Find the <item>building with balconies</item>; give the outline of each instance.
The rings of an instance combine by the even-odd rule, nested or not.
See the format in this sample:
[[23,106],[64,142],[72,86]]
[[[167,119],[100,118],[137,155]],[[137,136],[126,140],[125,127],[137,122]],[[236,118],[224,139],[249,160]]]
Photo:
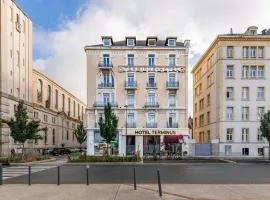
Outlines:
[[[117,148],[120,155],[129,155],[139,151],[141,155],[153,153],[153,147],[157,147],[156,152],[159,153],[161,149],[167,148],[167,143],[164,141],[172,141],[169,137],[179,138],[188,137],[188,120],[187,81],[188,77],[187,73],[189,45],[189,41],[179,42],[176,37],[168,37],[164,40],[161,40],[156,37],[149,37],[145,40],[137,40],[136,37],[127,37],[122,41],[113,41],[113,38],[105,35],[102,39],[102,44],[85,46],[85,50],[87,59],[87,109],[86,113],[87,119],[87,151],[89,155],[99,154],[99,143],[101,147],[104,142],[100,134],[98,126],[99,117],[103,115],[104,107],[107,103],[111,103],[113,111],[117,114],[119,120],[118,127],[118,131],[114,149]],[[172,135],[183,135],[180,137],[176,137]]]

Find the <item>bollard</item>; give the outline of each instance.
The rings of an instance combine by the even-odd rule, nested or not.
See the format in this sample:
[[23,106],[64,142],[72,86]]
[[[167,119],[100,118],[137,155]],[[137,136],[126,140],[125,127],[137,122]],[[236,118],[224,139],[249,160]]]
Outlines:
[[134,166],[133,170],[133,174],[134,182],[134,189],[135,191],[137,187],[136,184],[136,168]]
[[86,168],[86,178],[87,180],[86,179],[87,183],[85,184],[89,185],[89,165],[87,165]]
[[57,184],[59,187],[60,183],[60,166],[57,166]]
[[159,195],[161,198],[162,196],[162,191],[160,177],[160,172],[161,171],[157,170],[158,183]]
[[1,162],[0,165],[0,185],[3,185],[3,168]]
[[28,166],[28,184],[30,187],[31,183],[31,166]]

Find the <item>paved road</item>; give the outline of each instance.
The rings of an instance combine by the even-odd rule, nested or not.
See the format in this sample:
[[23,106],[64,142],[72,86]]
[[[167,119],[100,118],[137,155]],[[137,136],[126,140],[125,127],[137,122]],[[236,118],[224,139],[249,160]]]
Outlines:
[[[270,164],[265,163],[255,164],[250,163],[248,164],[240,163],[242,164],[222,163],[190,163],[188,164],[174,164],[170,165],[166,164],[150,164],[131,166],[133,165],[90,165],[89,174],[90,183],[101,184],[129,184],[133,183],[133,167],[136,167],[137,184],[157,184],[156,172],[158,168],[160,170],[162,183],[167,184],[263,184],[270,183]],[[60,181],[64,184],[86,184],[86,170],[85,166],[75,165],[64,165],[60,167]],[[36,173],[32,175],[32,184],[57,184],[57,168],[54,168]],[[27,183],[27,176],[21,176],[3,181],[5,183],[19,184]]]

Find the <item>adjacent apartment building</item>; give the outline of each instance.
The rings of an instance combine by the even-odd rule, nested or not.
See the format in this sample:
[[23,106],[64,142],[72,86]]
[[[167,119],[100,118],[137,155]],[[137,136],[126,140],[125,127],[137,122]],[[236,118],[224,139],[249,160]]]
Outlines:
[[[43,137],[43,141],[28,141],[25,147],[32,147],[38,149],[43,149],[62,146],[63,143],[66,146],[74,146],[79,145],[74,142],[72,134],[74,128],[80,121],[82,123],[85,104],[66,90],[44,75],[33,69],[32,46],[32,23],[28,16],[21,10],[14,0],[1,0],[0,3],[0,66],[0,117],[3,119],[9,119],[14,116],[14,112],[19,101],[23,100],[27,106],[29,118],[41,120],[42,126],[48,126],[48,133],[40,133]],[[18,146],[10,136],[10,131],[6,124],[4,124],[0,131],[0,156],[4,154],[9,154],[12,148],[16,149]]]
[[197,143],[210,143],[214,141],[220,145],[214,154],[222,156],[262,156],[264,153],[264,148],[267,144],[265,138],[263,138],[259,129],[260,125],[260,119],[264,112],[270,109],[270,94],[269,90],[270,80],[270,72],[269,68],[270,64],[270,30],[264,30],[258,34],[258,28],[254,26],[250,26],[244,33],[238,34],[231,33],[219,35],[216,38],[192,70],[193,78],[193,118],[194,136]]
[[141,155],[155,152],[158,153],[164,149],[165,145],[168,141],[177,143],[189,136],[188,129],[188,113],[187,92],[189,39],[183,42],[178,42],[176,37],[167,37],[166,40],[160,40],[156,37],[147,37],[146,40],[137,40],[136,37],[127,37],[121,41],[113,41],[113,37],[106,36],[102,38],[102,44],[85,46],[85,50],[87,58],[87,132],[88,139],[87,144],[87,152],[91,155],[100,153],[100,146],[103,142],[98,125],[99,118],[103,115],[103,107],[109,102],[112,106],[119,119],[118,128],[118,134],[115,142],[117,151],[121,155],[129,155],[139,151]]

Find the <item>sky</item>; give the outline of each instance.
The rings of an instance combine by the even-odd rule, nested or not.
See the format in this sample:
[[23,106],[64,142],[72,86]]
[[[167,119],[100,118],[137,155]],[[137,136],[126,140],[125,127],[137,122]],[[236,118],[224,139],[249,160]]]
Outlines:
[[[145,39],[147,36],[156,35],[163,40],[167,36],[177,36],[179,40],[183,40],[187,39],[191,40],[191,46],[189,58],[189,72],[201,56],[218,34],[229,33],[231,27],[234,33],[241,33],[245,31],[247,27],[253,25],[258,26],[259,31],[270,27],[270,16],[269,12],[270,4],[270,0],[218,0],[220,1],[212,0],[17,0],[18,3],[32,20],[34,29],[33,37],[34,49],[34,63],[35,67],[50,77],[80,98],[86,102],[86,58],[83,48],[86,45],[101,43],[101,35],[109,35],[113,36],[114,40],[122,40],[127,35],[135,35],[140,39]],[[189,109],[189,113],[192,114],[192,77],[189,73]]]

